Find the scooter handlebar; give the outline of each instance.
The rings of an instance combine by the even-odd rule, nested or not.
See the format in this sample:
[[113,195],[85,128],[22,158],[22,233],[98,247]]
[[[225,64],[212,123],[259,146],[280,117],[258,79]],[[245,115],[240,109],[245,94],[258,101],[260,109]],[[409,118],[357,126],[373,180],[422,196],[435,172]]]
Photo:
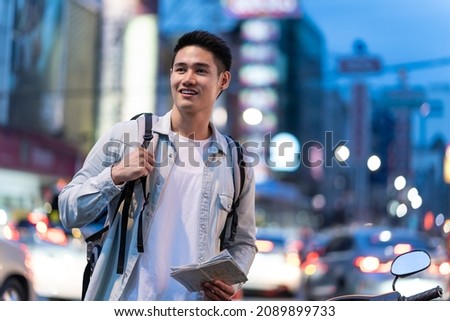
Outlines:
[[436,287],[417,294],[407,297],[402,297],[402,300],[407,301],[430,301],[437,298],[441,298],[443,294],[443,289],[439,286]]

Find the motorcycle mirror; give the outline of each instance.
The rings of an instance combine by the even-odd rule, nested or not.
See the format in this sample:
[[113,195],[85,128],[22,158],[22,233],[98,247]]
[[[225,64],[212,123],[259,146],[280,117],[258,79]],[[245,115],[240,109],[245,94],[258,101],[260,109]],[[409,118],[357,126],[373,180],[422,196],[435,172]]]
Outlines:
[[426,269],[431,265],[431,259],[428,253],[422,250],[414,250],[402,254],[395,258],[391,266],[391,273],[397,277],[403,278],[413,274],[417,273]]

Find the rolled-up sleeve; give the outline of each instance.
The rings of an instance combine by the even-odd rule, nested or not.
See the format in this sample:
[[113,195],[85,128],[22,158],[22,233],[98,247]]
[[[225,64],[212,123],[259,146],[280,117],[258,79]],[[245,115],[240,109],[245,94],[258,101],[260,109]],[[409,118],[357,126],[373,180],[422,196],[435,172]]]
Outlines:
[[[125,123],[119,123],[114,126],[97,141],[87,156],[82,167],[75,175],[69,184],[65,186],[59,195],[58,204],[61,223],[67,228],[81,227],[93,221],[112,200],[121,192],[121,187],[114,184],[111,175],[111,168],[113,164],[120,160],[123,154],[125,146],[123,136],[131,126],[125,126]],[[134,144],[128,144],[130,147]]]

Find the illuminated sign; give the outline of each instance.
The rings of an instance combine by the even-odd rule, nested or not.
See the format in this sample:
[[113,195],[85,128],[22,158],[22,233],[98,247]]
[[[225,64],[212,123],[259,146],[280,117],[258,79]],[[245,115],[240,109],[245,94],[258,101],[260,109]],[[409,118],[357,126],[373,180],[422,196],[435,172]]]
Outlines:
[[269,88],[247,88],[242,90],[239,94],[239,102],[241,106],[246,107],[254,107],[263,110],[273,110],[278,104],[278,95],[276,91],[272,88],[268,87]]
[[277,49],[274,45],[268,44],[262,44],[244,43],[240,48],[240,58],[243,63],[248,62],[272,63],[276,61],[278,54]]
[[279,82],[279,72],[274,66],[261,64],[249,64],[239,69],[239,77],[240,81],[243,85],[250,86],[268,86],[280,83]]
[[298,0],[222,0],[222,4],[229,14],[236,17],[246,19],[246,18],[263,17],[274,17],[278,18],[287,17],[300,17],[300,8]]
[[271,169],[275,171],[281,171],[290,172],[294,171],[299,167],[300,163],[300,143],[297,138],[293,135],[287,132],[279,133],[272,138],[270,149],[270,160],[272,163]]
[[241,36],[243,40],[253,42],[262,42],[275,41],[279,39],[280,33],[279,24],[274,21],[265,19],[250,19],[242,23],[241,28]]

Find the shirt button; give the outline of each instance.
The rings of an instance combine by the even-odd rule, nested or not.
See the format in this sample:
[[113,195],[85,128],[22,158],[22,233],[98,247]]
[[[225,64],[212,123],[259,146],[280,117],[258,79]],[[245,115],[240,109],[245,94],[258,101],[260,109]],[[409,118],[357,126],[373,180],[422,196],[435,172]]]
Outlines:
[[218,148],[216,146],[212,146],[208,148],[208,153],[213,154],[218,153]]

